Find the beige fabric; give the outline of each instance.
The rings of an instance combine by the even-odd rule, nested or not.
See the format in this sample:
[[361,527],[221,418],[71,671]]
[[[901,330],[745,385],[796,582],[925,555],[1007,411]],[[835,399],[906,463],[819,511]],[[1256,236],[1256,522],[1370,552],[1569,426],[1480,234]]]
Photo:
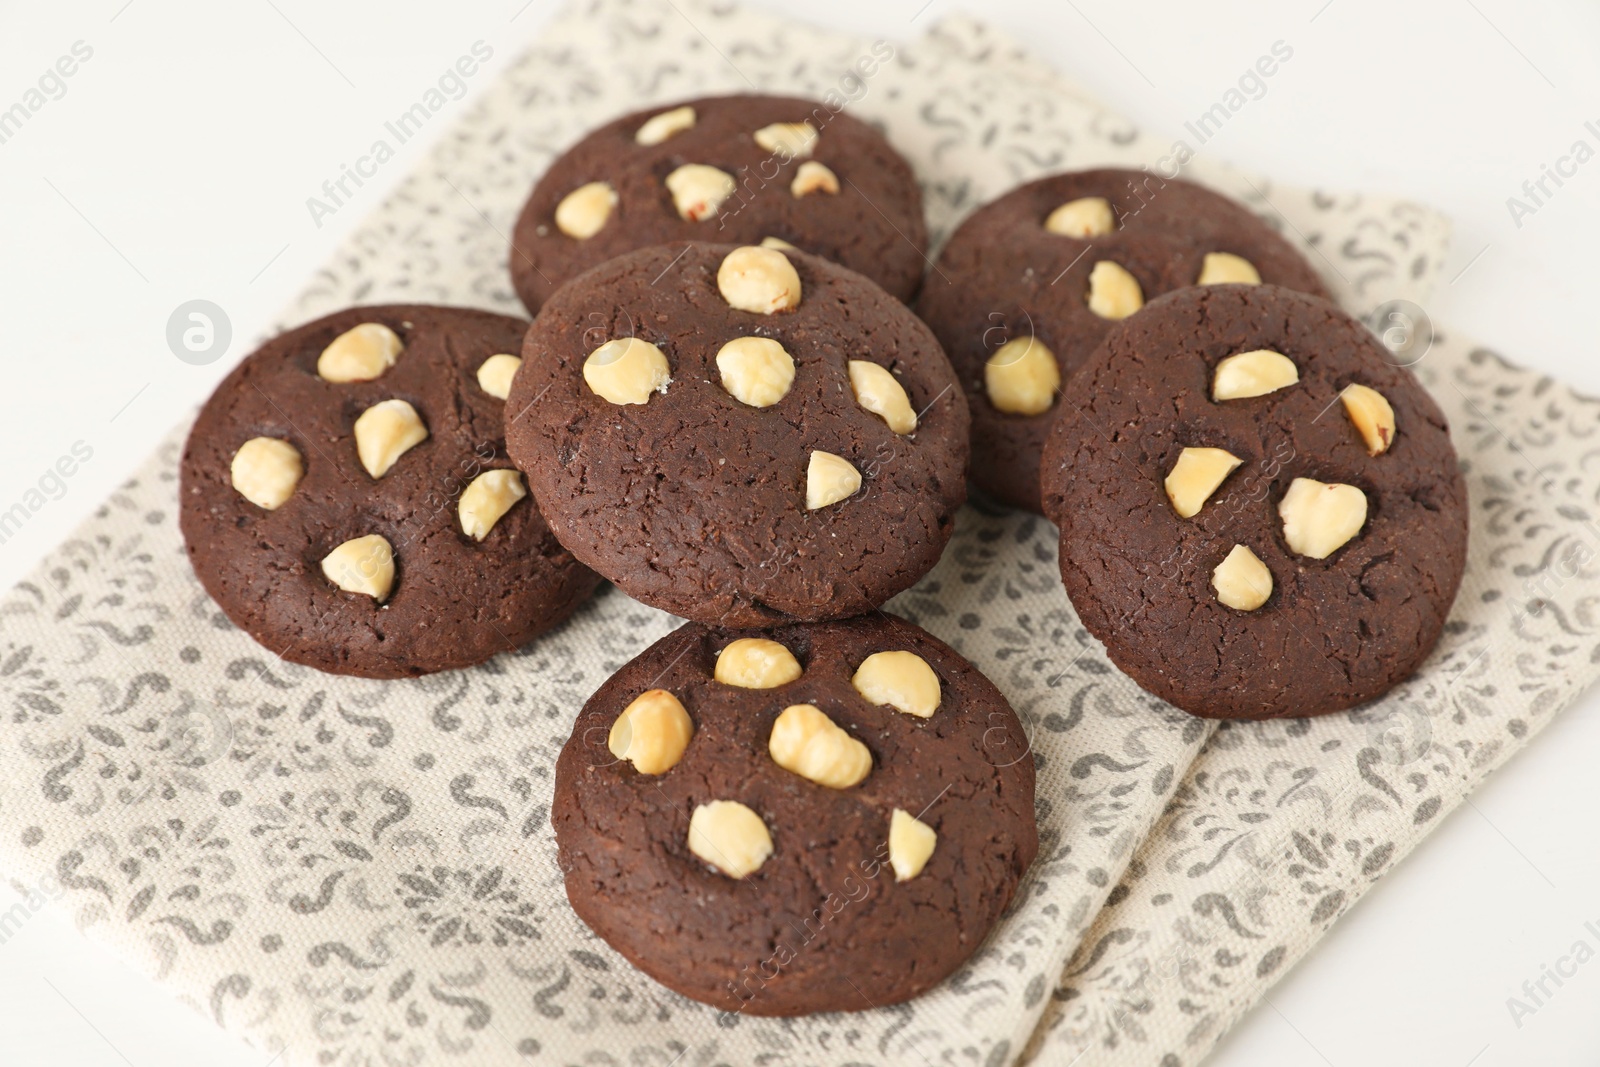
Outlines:
[[[1040,856],[1003,925],[959,975],[911,1005],[784,1022],[744,1017],[731,1026],[640,976],[577,921],[565,901],[548,822],[552,766],[576,710],[602,680],[676,621],[608,589],[547,638],[473,670],[400,683],[338,678],[275,662],[222,618],[191,575],[174,522],[178,429],[132,480],[0,605],[0,868],[21,891],[59,882],[76,922],[217,1022],[291,1064],[587,1062],[1011,1062],[1044,1019],[1034,1050],[1051,1063],[1112,1038],[1150,1062],[1189,1062],[1475,779],[1546,721],[1591,674],[1594,621],[1576,580],[1530,590],[1517,566],[1552,573],[1585,533],[1598,465],[1553,442],[1594,425],[1594,409],[1459,342],[1437,343],[1419,368],[1450,414],[1472,477],[1475,567],[1443,648],[1413,685],[1362,713],[1219,732],[1149,697],[1121,676],[1077,623],[1056,576],[1054,531],[1039,518],[966,509],[940,567],[891,606],[960,648],[1004,690],[1029,728],[1039,775]],[[677,0],[599,0],[570,8],[481,100],[309,286],[286,325],[359,301],[440,301],[516,311],[505,273],[506,235],[533,178],[585,129],[626,109],[702,93],[758,88],[853,98],[852,111],[882,125],[919,171],[936,231],[1018,182],[1061,168],[1170,159],[1171,141],[1141,135],[976,23],[948,21],[914,44],[876,46],[728,7]],[[1443,258],[1445,222],[1413,204],[1284,188],[1222,169],[1200,152],[1184,172],[1240,197],[1305,245],[1347,307],[1365,314],[1384,301],[1422,302]],[[1179,1003],[1193,970],[1161,989],[1137,986],[1144,958],[1205,919],[1212,937],[1242,958],[1222,994],[1204,987],[1205,1028]],[[1436,744],[1416,760],[1382,742],[1375,721],[1426,723]],[[1209,804],[1252,835],[1225,849],[1195,822]],[[1150,1000],[1135,1027],[1115,1009],[1124,993]],[[1252,781],[1249,804],[1218,780],[1222,770]],[[1303,902],[1306,862],[1328,889]],[[1094,951],[1065,967],[1087,929]],[[1126,873],[1131,887],[1097,920]],[[1535,455],[1553,487],[1527,472]]]

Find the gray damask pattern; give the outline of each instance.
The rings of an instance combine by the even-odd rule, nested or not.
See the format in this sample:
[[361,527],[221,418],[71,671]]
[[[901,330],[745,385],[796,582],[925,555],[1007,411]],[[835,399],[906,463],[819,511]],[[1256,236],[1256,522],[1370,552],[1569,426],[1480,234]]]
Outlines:
[[[1007,920],[961,973],[912,1005],[787,1022],[742,1018],[730,1024],[642,978],[576,921],[565,901],[548,822],[552,766],[576,709],[606,676],[677,622],[608,589],[544,640],[472,670],[401,683],[335,678],[275,661],[226,622],[190,574],[174,522],[178,430],[132,480],[0,606],[0,866],[22,888],[57,878],[80,928],[112,945],[209,1017],[290,1064],[595,1063],[1007,1063],[1022,1054],[1042,1015],[1041,1059],[1109,1041],[1190,1062],[1204,1051],[1178,998],[1138,988],[1139,960],[1170,938],[1164,915],[1138,912],[1163,894],[1240,940],[1195,966],[1226,969],[1227,984],[1202,990],[1213,1037],[1387,865],[1489,766],[1516,746],[1572,694],[1596,621],[1576,582],[1540,592],[1549,609],[1513,618],[1514,585],[1561,555],[1563,522],[1595,504],[1594,472],[1557,443],[1591,413],[1559,388],[1442,342],[1420,367],[1453,412],[1479,507],[1474,580],[1440,655],[1406,692],[1347,719],[1217,731],[1154,700],[1119,675],[1079,625],[1057,581],[1054,530],[1039,518],[967,508],[940,567],[891,606],[958,647],[1002,687],[1029,728],[1038,774],[1042,852]],[[1055,169],[1106,163],[1154,166],[1173,145],[1141,134],[976,22],[949,20],[868,75],[858,65],[874,46],[707,2],[597,0],[568,9],[369,220],[284,317],[294,323],[352,302],[407,299],[516,310],[504,272],[505,236],[530,183],[562,148],[605,117],[653,101],[750,87],[840,97],[887,132],[920,172],[937,233],[1012,184]],[[1308,250],[1347,305],[1364,313],[1389,300],[1423,301],[1442,258],[1446,224],[1413,204],[1287,189],[1229,171],[1198,153],[1183,171],[1246,200]],[[1389,767],[1380,723],[1415,705],[1433,733],[1427,757]],[[1560,505],[1521,464],[1534,451],[1563,461],[1542,471],[1572,502]],[[1138,1039],[1115,1005],[1137,996],[1151,1001]],[[1326,784],[1346,762],[1357,769],[1360,793]],[[1531,705],[1509,724],[1505,688]],[[1209,832],[1217,820],[1242,832],[1232,846]],[[1298,917],[1262,909],[1283,895]],[[1278,842],[1306,843],[1286,866]]]

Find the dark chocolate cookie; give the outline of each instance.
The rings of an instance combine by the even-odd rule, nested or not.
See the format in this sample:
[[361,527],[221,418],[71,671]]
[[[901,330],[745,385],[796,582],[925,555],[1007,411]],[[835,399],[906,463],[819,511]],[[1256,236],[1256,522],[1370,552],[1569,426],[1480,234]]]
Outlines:
[[524,360],[508,405],[508,446],[555,534],[579,559],[643,602],[707,624],[744,626],[845,617],[873,609],[915,582],[937,562],[965,495],[968,412],[951,370],[932,335],[905,307],[866,279],[817,256],[745,246],[691,244],[662,246],[626,254],[582,275],[548,302],[525,339]]
[[1111,659],[1143,687],[1192,714],[1217,718],[1304,716],[1342,710],[1380,695],[1410,674],[1435,646],[1465,568],[1468,498],[1443,414],[1409,372],[1392,364],[1384,347],[1363,325],[1323,300],[1274,286],[1220,285],[1169,293],[1114,329],[1063,390],[1062,409],[1044,452],[1045,513],[1060,527],[1062,579],[1084,626],[1105,644]]
[[1040,511],[1039,456],[1057,410],[1057,390],[1092,352],[1116,321],[1156,295],[1196,284],[1202,278],[1257,280],[1323,296],[1325,292],[1314,270],[1276,233],[1247,209],[1200,186],[1136,171],[1109,169],[1060,174],[1029,183],[978,209],[962,223],[945,247],[915,306],[940,340],[969,399],[972,417],[973,480],[1000,503]]
[[713,631],[692,623],[657,642],[608,680],[585,705],[558,760],[551,815],[569,900],[581,918],[619,952],[660,983],[731,1014],[784,1015],[868,1009],[909,999],[938,984],[974,952],[1008,905],[1037,850],[1033,761],[1022,726],[996,686],[950,648],[907,621],[878,613],[842,622],[792,625],[771,631]]
[[385,306],[348,309],[282,334],[248,357],[218,386],[191,429],[181,465],[181,526],[196,575],[231,620],[283,659],[337,673],[390,679],[467,666],[520,646],[568,616],[599,582],[554,539],[504,452],[503,402],[527,322],[498,314],[448,307]]
[[556,160],[536,185],[515,226],[510,261],[513,285],[525,305],[536,312],[563,283],[601,262],[631,250],[668,242],[703,241],[753,245],[770,238],[824,257],[866,275],[902,301],[913,297],[925,268],[926,233],[919,188],[907,163],[873,127],[820,102],[775,96],[745,95],[703,98],[626,115],[594,131]]

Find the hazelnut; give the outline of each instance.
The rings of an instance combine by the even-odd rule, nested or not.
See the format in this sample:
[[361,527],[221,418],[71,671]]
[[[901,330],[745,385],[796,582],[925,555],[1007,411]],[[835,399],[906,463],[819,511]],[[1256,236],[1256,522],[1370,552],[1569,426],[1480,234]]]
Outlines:
[[748,689],[770,689],[784,685],[800,677],[802,670],[793,653],[780,643],[765,638],[741,638],[730,643],[719,654],[714,670],[714,679],[720,683]]
[[1262,349],[1244,352],[1229,356],[1219,362],[1213,375],[1212,396],[1213,401],[1222,401],[1257,397],[1297,383],[1299,379],[1296,365],[1287,357],[1275,351]]
[[319,354],[317,374],[326,381],[337,383],[361,382],[376,379],[393,366],[403,349],[403,343],[392,329],[382,323],[371,322],[361,324],[339,335]]
[[753,138],[763,150],[777,154],[786,160],[792,158],[809,158],[813,152],[820,133],[808,122],[794,123],[774,123],[755,131]]
[[612,339],[597,348],[586,358],[582,376],[592,392],[614,405],[645,404],[653,393],[664,393],[671,381],[670,368],[665,354],[655,345],[634,337]]
[[820,192],[836,196],[840,190],[839,180],[832,170],[820,162],[808,160],[800,165],[791,183],[790,190],[793,197],[798,199],[814,193]]
[[1340,394],[1347,417],[1359,432],[1371,457],[1387,451],[1393,441],[1396,429],[1395,415],[1391,406],[1383,395],[1367,386],[1351,383]]
[[1111,205],[1107,199],[1100,197],[1085,197],[1066,202],[1052,211],[1045,221],[1044,227],[1048,232],[1078,238],[1084,238],[1111,234],[1116,228],[1115,216]]
[[895,807],[891,819],[888,846],[890,863],[897,882],[909,881],[920,874],[934,851],[938,835],[932,828],[904,810]]
[[1247,260],[1235,254],[1223,252],[1214,252],[1204,255],[1201,270],[1195,284],[1202,285],[1233,283],[1260,284],[1262,279],[1255,267]]
[[662,689],[650,689],[634,699],[616,719],[608,735],[608,749],[616,759],[630,761],[638,773],[654,775],[664,774],[679,762],[694,733],[694,727],[684,706],[672,693]]
[[904,388],[889,370],[873,362],[861,360],[849,360],[847,366],[852,391],[857,402],[865,409],[879,416],[894,433],[903,435],[913,433],[917,425],[917,418]]
[[1273,577],[1265,565],[1248,547],[1237,543],[1212,572],[1212,583],[1219,602],[1228,607],[1243,611],[1252,611],[1261,607],[1270,597],[1273,590]]
[[801,284],[794,267],[781,251],[753,246],[742,246],[729,253],[718,267],[717,282],[720,293],[732,308],[762,314],[769,314],[794,308],[801,302]]
[[1089,281],[1090,289],[1087,301],[1089,309],[1095,314],[1103,318],[1118,320],[1128,317],[1139,310],[1144,304],[1142,290],[1136,278],[1119,264],[1108,260],[1103,260],[1096,263],[1091,271]]
[[909,651],[886,651],[872,654],[861,663],[852,679],[853,686],[870,704],[891,706],[900,712],[927,719],[937,710],[941,700],[940,682],[929,664],[919,656]]
[[458,504],[459,521],[464,532],[478,541],[484,540],[503,516],[527,494],[518,471],[507,469],[497,469],[484,472],[476,477],[461,494]]
[[504,401],[508,396],[513,379],[522,362],[521,358],[507,354],[497,354],[491,356],[481,364],[477,372],[477,380],[481,389],[487,394]]
[[759,247],[775,250],[783,252],[796,251],[801,251],[796,246],[789,242],[777,237],[771,236],[762,237]]
[[736,399],[749,406],[763,408],[773,406],[789,392],[795,377],[794,361],[779,342],[766,338],[747,336],[730,340],[717,352],[716,363],[724,388]]
[[353,431],[360,461],[372,478],[382,478],[405,452],[428,438],[429,432],[411,404],[403,400],[388,399],[368,407],[355,421]]
[[759,869],[773,852],[771,836],[760,816],[748,807],[736,801],[716,800],[696,807],[691,817],[688,833],[688,848],[697,856],[730,877],[740,880]]
[[677,134],[694,127],[696,120],[696,112],[692,106],[682,106],[655,114],[636,130],[635,138],[636,144],[648,146],[659,144]]
[[851,736],[813,704],[798,704],[787,707],[774,722],[769,739],[769,754],[778,765],[815,783],[834,789],[844,789],[856,785],[868,775],[872,766],[871,754],[864,744]]
[[1028,416],[1039,415],[1051,408],[1061,384],[1061,375],[1055,355],[1043,342],[1032,336],[1010,339],[991,355],[985,364],[985,391],[991,404],[998,410],[1006,413]]
[[303,461],[300,452],[286,441],[268,437],[256,437],[245,442],[235,453],[231,462],[231,481],[233,488],[251,503],[266,510],[274,510],[286,502],[294,493],[303,475]]
[[684,164],[665,177],[665,184],[673,199],[675,207],[681,218],[692,221],[703,221],[716,215],[720,207],[736,190],[735,179],[727,173],[712,166],[700,164]]
[[806,488],[806,506],[808,510],[817,510],[847,499],[859,491],[862,484],[862,475],[850,462],[836,455],[818,450],[812,452],[808,466]]
[[1206,502],[1231,472],[1241,464],[1242,460],[1223,449],[1204,447],[1184,447],[1164,483],[1165,489],[1175,511],[1180,517],[1189,518],[1199,513]]
[[1365,524],[1368,507],[1366,494],[1356,486],[1338,483],[1324,483],[1310,478],[1296,477],[1278,506],[1285,540],[1293,552],[1315,559],[1325,559],[1354,537]]
[[558,204],[554,213],[555,224],[562,233],[577,240],[585,240],[595,235],[606,225],[619,198],[610,183],[596,181],[582,185],[565,196]]
[[326,556],[321,563],[322,572],[334,585],[344,591],[369,596],[380,603],[387,599],[391,591],[395,575],[394,555],[390,543],[380,535],[372,534],[345,541]]

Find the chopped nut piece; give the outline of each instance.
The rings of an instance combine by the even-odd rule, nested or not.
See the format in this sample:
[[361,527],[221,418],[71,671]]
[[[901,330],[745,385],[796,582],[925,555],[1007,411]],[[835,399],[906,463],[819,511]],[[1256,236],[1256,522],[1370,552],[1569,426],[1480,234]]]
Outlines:
[[402,455],[428,438],[429,433],[413,406],[404,400],[388,399],[368,407],[354,422],[353,432],[360,461],[372,478],[382,478]]
[[671,693],[662,689],[650,689],[634,699],[616,719],[608,735],[608,749],[617,759],[630,761],[638,773],[656,775],[665,773],[680,761],[694,733],[692,721],[682,703]]
[[919,656],[909,651],[886,651],[872,654],[863,661],[852,678],[853,687],[871,704],[892,706],[900,712],[927,719],[937,710],[941,700],[940,682],[929,664]]
[[801,198],[814,193],[820,192],[836,196],[840,190],[839,180],[832,170],[820,162],[808,160],[800,165],[790,187],[793,198]]
[[1085,197],[1066,202],[1052,211],[1045,221],[1044,228],[1051,233],[1080,238],[1107,235],[1116,229],[1115,216],[1111,205],[1107,199],[1100,197]]
[[762,238],[759,247],[781,251],[801,251],[796,246],[785,240],[772,236],[767,236]]
[[720,652],[714,670],[714,679],[721,683],[749,689],[767,689],[779,687],[793,681],[801,676],[802,670],[792,652],[780,643],[764,638],[741,638],[732,642]]
[[760,816],[748,807],[736,801],[716,800],[697,807],[691,817],[688,833],[688,848],[697,856],[730,877],[741,879],[758,870],[773,852],[771,836]]
[[852,391],[857,401],[863,408],[880,416],[893,432],[903,435],[915,432],[917,419],[904,388],[889,370],[873,362],[860,360],[850,360],[847,365]]
[[787,707],[775,721],[769,737],[769,754],[779,766],[821,785],[835,789],[850,788],[866,778],[872,767],[872,756],[864,744],[851,736],[813,704],[798,704]]
[[520,368],[522,360],[518,357],[507,354],[491,355],[477,370],[477,380],[481,389],[489,395],[502,400],[507,399],[515,374]]
[[583,369],[583,378],[593,393],[615,405],[646,404],[653,393],[664,393],[671,381],[670,368],[665,354],[655,345],[634,337],[612,339],[597,348],[587,357]]
[[1031,336],[1010,339],[991,355],[985,364],[985,391],[991,404],[998,410],[1011,414],[1030,416],[1041,414],[1051,408],[1061,384],[1061,376],[1055,355],[1043,342]]
[[1273,578],[1267,567],[1249,548],[1238,543],[1213,571],[1212,583],[1218,599],[1223,605],[1242,611],[1258,610],[1270,597],[1273,589]]
[[635,142],[640,145],[655,145],[663,142],[677,134],[693,127],[696,122],[696,112],[692,106],[682,106],[655,114],[639,127],[635,135]]
[[1285,540],[1293,552],[1316,559],[1325,559],[1358,534],[1365,523],[1368,507],[1366,494],[1356,486],[1338,483],[1324,483],[1315,479],[1296,477],[1278,506]]
[[890,864],[895,873],[896,882],[910,881],[921,873],[936,847],[937,835],[932,828],[902,809],[896,808],[892,813],[888,844]]
[[808,510],[817,510],[847,499],[859,491],[862,484],[862,477],[858,469],[842,457],[816,449],[811,454],[808,466],[806,489],[806,506]]
[[1203,257],[1202,268],[1196,281],[1196,285],[1205,285],[1229,283],[1261,284],[1261,277],[1255,267],[1247,260],[1235,254],[1223,252],[1208,253]]
[[290,499],[303,476],[303,460],[299,451],[286,441],[268,437],[256,437],[245,442],[232,457],[230,474],[232,486],[248,501],[266,510],[275,510]]
[[326,381],[342,384],[376,379],[394,365],[403,348],[403,342],[392,329],[381,323],[370,322],[360,324],[335,338],[320,354],[317,366],[317,374]]
[[781,251],[753,246],[742,246],[729,253],[719,266],[717,281],[720,293],[732,308],[762,314],[771,314],[797,307],[801,300],[801,284],[795,268]]
[[721,348],[715,358],[724,388],[737,400],[752,407],[763,408],[776,404],[789,392],[795,377],[795,366],[792,358],[779,342],[767,338],[748,336],[733,339]]
[[1185,447],[1165,481],[1165,488],[1174,509],[1180,517],[1189,518],[1199,513],[1206,502],[1231,472],[1244,461],[1223,449],[1202,447]]
[[1396,430],[1396,421],[1392,407],[1383,395],[1367,386],[1358,384],[1350,384],[1341,393],[1341,399],[1348,418],[1361,434],[1369,455],[1376,456],[1386,451],[1392,444]]
[[681,218],[693,221],[703,221],[716,215],[720,207],[736,190],[736,182],[732,176],[714,167],[701,164],[684,164],[668,174],[664,182],[673,199],[675,207]]
[[579,187],[568,194],[558,204],[554,213],[555,224],[564,235],[580,240],[585,240],[595,235],[606,225],[618,200],[617,193],[610,184],[596,180]]
[[1297,383],[1299,379],[1297,367],[1289,358],[1275,351],[1262,349],[1244,352],[1229,356],[1219,362],[1213,375],[1212,400],[1219,401],[1251,398],[1267,394]]
[[463,492],[458,503],[458,515],[463,532],[479,541],[484,540],[503,516],[519,501],[527,495],[519,471],[497,468],[478,475]]
[[1136,278],[1118,263],[1103,259],[1094,265],[1089,278],[1090,290],[1087,302],[1090,310],[1095,314],[1103,318],[1118,320],[1128,317],[1142,308],[1144,301],[1142,290]]
[[390,595],[395,575],[394,555],[390,543],[380,535],[373,534],[345,541],[326,556],[321,563],[322,572],[332,583],[343,591],[369,596],[381,604]]
[[786,160],[792,158],[808,158],[812,155],[820,133],[808,122],[796,123],[775,123],[755,131],[753,138],[763,150],[777,154]]

